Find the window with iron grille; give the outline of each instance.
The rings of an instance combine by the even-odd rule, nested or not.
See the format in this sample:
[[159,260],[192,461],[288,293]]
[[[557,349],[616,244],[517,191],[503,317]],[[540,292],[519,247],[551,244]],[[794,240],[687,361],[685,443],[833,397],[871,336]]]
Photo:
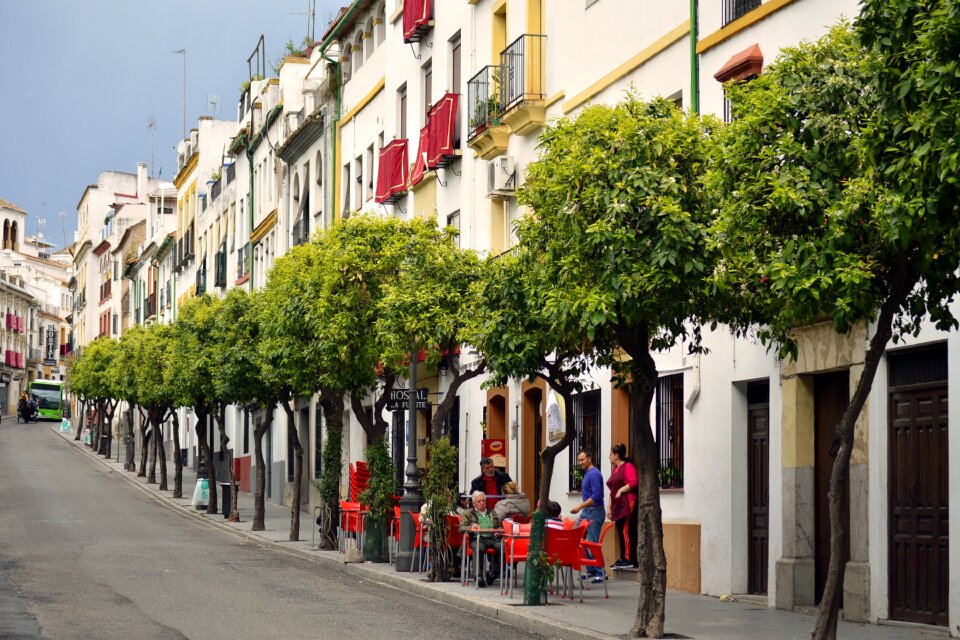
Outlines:
[[[451,445],[458,450],[459,446],[460,420],[460,398],[456,395],[452,406],[443,423],[442,431],[438,436],[447,436]],[[459,464],[454,473],[454,481],[459,487]]]
[[684,410],[683,397],[683,374],[674,374],[661,377],[658,382],[656,397],[656,434],[659,452],[659,485],[661,489],[682,488],[684,484],[683,443]]
[[723,24],[725,25],[737,19],[761,5],[761,0],[723,0]]
[[321,477],[322,471],[323,445],[322,414],[322,405],[318,402],[315,407],[315,422],[314,445],[314,477],[317,478]]
[[601,414],[600,409],[600,390],[596,389],[573,395],[572,400],[576,436],[569,453],[569,491],[581,491],[582,483],[582,474],[576,461],[579,451],[584,450],[591,454],[595,466],[599,466],[601,446],[600,423]]

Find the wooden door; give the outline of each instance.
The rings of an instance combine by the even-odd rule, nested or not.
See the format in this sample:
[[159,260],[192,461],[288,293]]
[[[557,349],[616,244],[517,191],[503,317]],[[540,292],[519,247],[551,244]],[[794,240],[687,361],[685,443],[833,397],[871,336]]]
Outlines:
[[766,594],[768,578],[769,472],[769,383],[755,384],[751,383],[748,389],[749,404],[748,409],[748,594]]
[[889,614],[892,619],[947,626],[949,570],[948,545],[948,414],[947,388],[943,381],[891,389],[889,411],[890,438],[889,453]]
[[[834,461],[838,452],[839,442],[835,435],[835,427],[840,422],[849,400],[849,371],[844,371],[815,375],[814,385],[815,493],[815,598],[818,604],[822,596],[829,565],[830,547],[830,527],[828,493],[830,477]],[[847,562],[850,556],[849,549],[849,509],[846,510],[843,562]],[[845,500],[849,501],[849,476]]]

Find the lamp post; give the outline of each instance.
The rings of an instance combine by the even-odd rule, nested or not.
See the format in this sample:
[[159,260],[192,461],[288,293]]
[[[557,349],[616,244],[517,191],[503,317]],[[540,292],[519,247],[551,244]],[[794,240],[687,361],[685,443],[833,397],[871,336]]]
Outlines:
[[412,517],[403,517],[406,513],[419,512],[423,504],[417,460],[417,352],[414,348],[410,355],[410,368],[408,388],[409,395],[408,400],[407,461],[405,472],[404,494],[400,502],[401,517],[400,524],[400,543],[395,565],[397,572],[409,572],[412,566],[416,528]]

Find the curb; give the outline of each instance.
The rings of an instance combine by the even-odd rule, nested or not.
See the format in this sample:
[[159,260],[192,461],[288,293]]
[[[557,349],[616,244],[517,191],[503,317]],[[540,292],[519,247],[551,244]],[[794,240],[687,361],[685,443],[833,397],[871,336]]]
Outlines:
[[528,613],[520,606],[494,604],[480,598],[452,593],[427,582],[409,580],[396,575],[386,574],[367,568],[361,563],[344,563],[337,560],[300,549],[289,548],[251,532],[238,529],[209,518],[204,514],[187,509],[136,479],[123,473],[110,462],[89,451],[85,451],[83,443],[67,437],[56,428],[51,427],[52,431],[64,441],[67,445],[94,460],[107,469],[115,473],[163,506],[182,516],[217,528],[244,540],[272,550],[299,557],[389,588],[402,591],[445,606],[493,620],[553,640],[618,640],[624,637],[609,635]]

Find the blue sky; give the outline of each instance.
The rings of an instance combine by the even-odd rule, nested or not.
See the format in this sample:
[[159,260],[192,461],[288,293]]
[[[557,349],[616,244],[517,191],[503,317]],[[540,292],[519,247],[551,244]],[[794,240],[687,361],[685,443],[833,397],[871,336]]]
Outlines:
[[[28,211],[27,234],[35,234],[40,217],[46,220],[45,238],[58,246],[71,241],[76,227],[76,206],[85,188],[104,170],[135,172],[136,162],[151,162],[149,118],[156,120],[153,147],[154,173],[171,180],[175,170],[175,146],[183,134],[182,57],[172,51],[187,48],[187,129],[195,125],[198,115],[213,114],[209,96],[220,96],[220,118],[234,119],[240,84],[247,78],[247,59],[262,32],[265,38],[268,63],[278,58],[287,40],[301,41],[308,31],[305,12],[310,0],[166,0],[159,2],[129,0],[0,0],[0,160],[0,196]],[[344,0],[316,0],[316,35],[321,36]]]

